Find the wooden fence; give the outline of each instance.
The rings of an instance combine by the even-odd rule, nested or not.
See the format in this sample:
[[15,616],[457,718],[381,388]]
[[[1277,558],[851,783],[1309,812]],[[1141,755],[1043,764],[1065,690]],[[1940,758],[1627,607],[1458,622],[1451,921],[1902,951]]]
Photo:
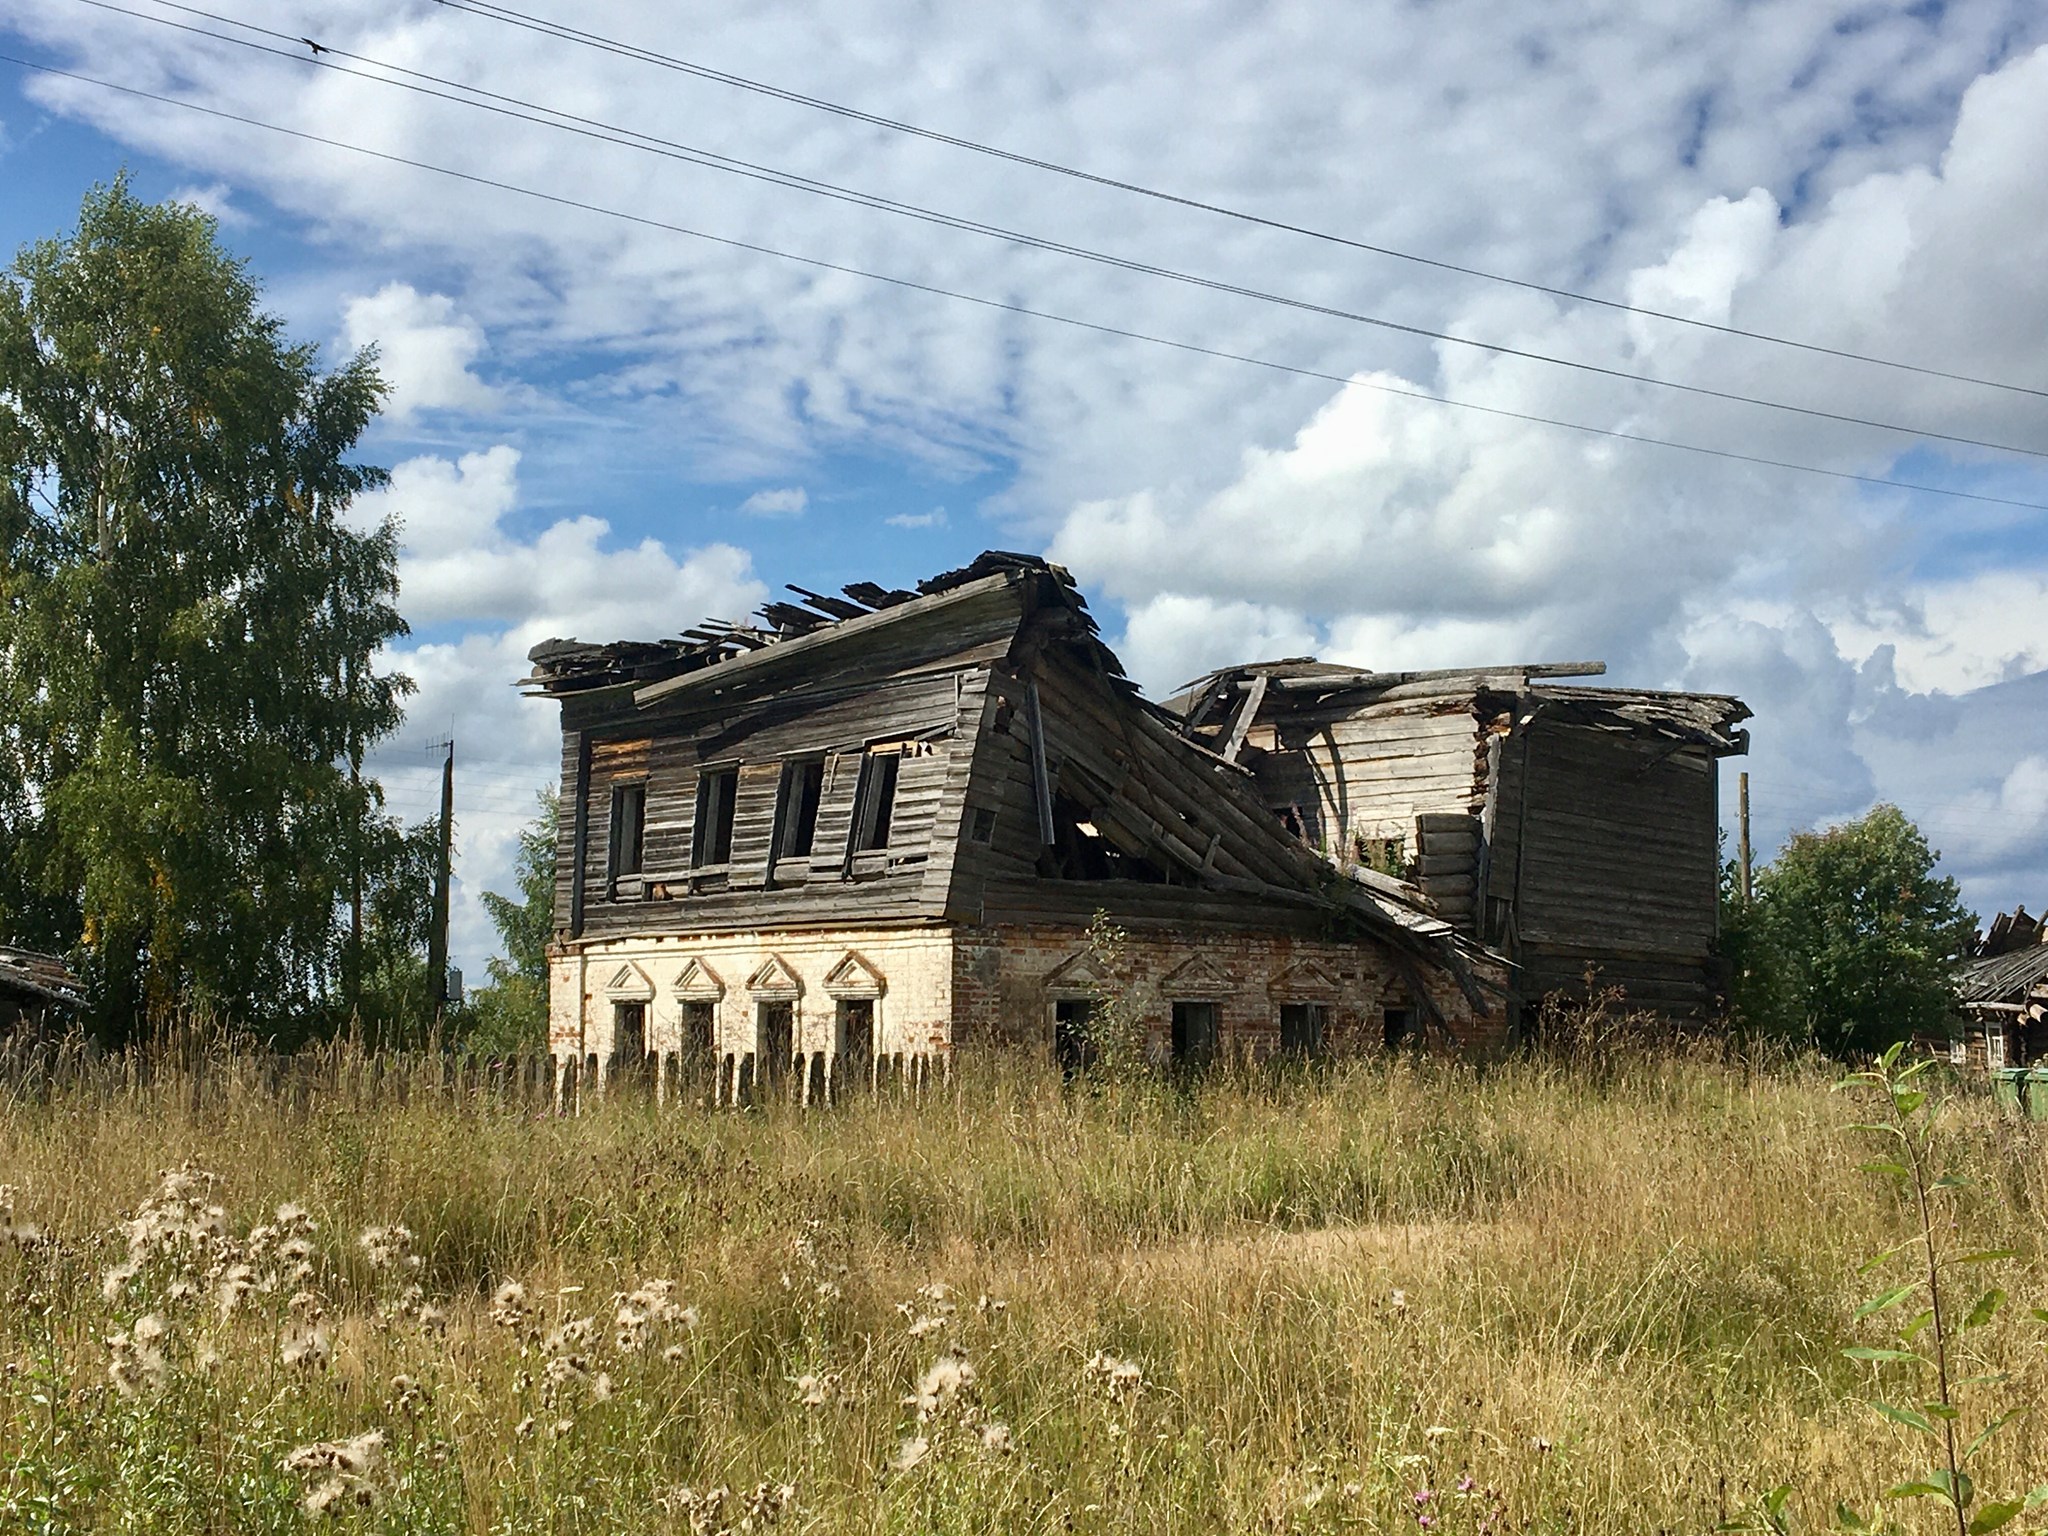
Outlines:
[[687,1060],[672,1056],[628,1063],[563,1062],[541,1052],[492,1057],[438,1049],[379,1050],[346,1039],[284,1052],[246,1044],[178,1037],[106,1051],[88,1039],[0,1038],[0,1098],[42,1103],[77,1097],[177,1098],[196,1110],[257,1098],[298,1113],[323,1105],[365,1110],[418,1104],[539,1115],[578,1113],[604,1104],[626,1106],[656,1103],[681,1108],[760,1103],[771,1098],[821,1104],[851,1092],[920,1095],[933,1079],[923,1064],[888,1058],[875,1062],[865,1082],[835,1083],[827,1096],[809,1075],[794,1071],[768,1081],[756,1080],[753,1057]]

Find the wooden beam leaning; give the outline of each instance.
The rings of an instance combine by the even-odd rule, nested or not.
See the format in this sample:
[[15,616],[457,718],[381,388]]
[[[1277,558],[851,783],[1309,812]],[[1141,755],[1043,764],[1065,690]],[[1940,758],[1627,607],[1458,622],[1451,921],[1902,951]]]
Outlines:
[[1226,761],[1235,762],[1243,746],[1265,696],[1269,681],[1267,674],[1259,673],[1254,676],[1232,720],[1218,754]]
[[1048,847],[1055,843],[1056,837],[1039,689],[1036,677],[1026,681],[1026,699],[1034,793],[1041,844]]

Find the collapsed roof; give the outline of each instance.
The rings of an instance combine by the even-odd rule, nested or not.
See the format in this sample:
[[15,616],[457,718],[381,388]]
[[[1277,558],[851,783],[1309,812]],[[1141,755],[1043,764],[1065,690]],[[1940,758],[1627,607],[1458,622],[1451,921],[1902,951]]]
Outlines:
[[1541,706],[1548,716],[1595,727],[1647,731],[1708,748],[1718,756],[1747,751],[1748,733],[1735,728],[1753,712],[1738,699],[1726,695],[1589,686],[1551,680],[1604,675],[1605,663],[1595,661],[1521,664],[1422,671],[1381,672],[1320,662],[1312,658],[1289,658],[1219,669],[1189,683],[1164,703],[1191,736],[1229,733],[1231,725],[1263,710],[1267,716],[1334,709],[1365,710],[1377,704],[1462,695],[1504,695],[1502,707],[1519,707],[1514,700]]
[[1038,606],[1058,606],[1070,614],[1070,638],[1090,648],[1103,673],[1134,699],[1139,696],[1113,652],[1101,641],[1099,629],[1076,583],[1066,569],[1034,556],[988,550],[966,566],[921,581],[914,592],[861,581],[846,585],[838,598],[792,585],[787,588],[801,602],[771,601],[758,610],[759,623],[706,619],[672,639],[594,644],[562,639],[543,640],[528,653],[533,672],[518,684],[531,692],[555,696],[630,683],[642,691],[641,703],[652,703],[674,691],[653,686],[721,666],[729,676],[743,669],[733,666],[775,648],[808,641],[797,649],[871,627],[882,614],[900,622],[940,607],[943,599],[965,593],[996,577],[1039,578]]
[[[773,602],[762,607],[757,623],[706,621],[669,640],[600,644],[550,639],[531,650],[532,673],[520,682],[529,692],[568,700],[600,690],[625,688],[640,709],[715,697],[721,705],[762,700],[827,676],[844,685],[875,670],[870,652],[884,652],[905,666],[1027,660],[1036,651],[1056,647],[1120,699],[1130,712],[1118,752],[1132,752],[1188,783],[1205,782],[1247,873],[1231,876],[1195,851],[1202,884],[1274,901],[1344,911],[1383,938],[1450,970],[1475,1004],[1481,1001],[1472,958],[1498,959],[1461,936],[1414,884],[1322,855],[1290,835],[1264,807],[1248,770],[1185,735],[1175,713],[1142,697],[1107,644],[1069,572],[1027,554],[986,552],[968,565],[921,582],[915,592],[856,582],[837,597],[791,586],[800,603]],[[1151,773],[1104,774],[1101,827],[1140,839],[1164,867],[1180,867],[1186,848],[1173,831],[1184,815],[1167,799],[1153,803]],[[842,646],[860,639],[857,663]]]
[[43,1006],[47,1004],[77,1009],[84,1001],[81,983],[64,960],[58,957],[7,945],[0,945],[0,998]]
[[1956,973],[1957,999],[1966,1007],[2012,1010],[2025,1005],[2036,990],[2048,995],[2048,920],[2030,917],[2023,906],[2013,913],[1996,916],[1974,957],[1963,964]]

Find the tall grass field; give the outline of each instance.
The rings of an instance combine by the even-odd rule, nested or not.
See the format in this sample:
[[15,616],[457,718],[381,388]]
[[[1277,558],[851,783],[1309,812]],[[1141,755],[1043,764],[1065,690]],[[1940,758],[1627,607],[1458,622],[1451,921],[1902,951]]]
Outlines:
[[[887,1095],[820,1109],[713,1110],[619,1095],[566,1117],[448,1081],[431,1062],[370,1064],[339,1048],[285,1087],[227,1051],[150,1072],[119,1058],[0,1096],[0,1530],[38,1532],[1238,1532],[1645,1533],[1833,1526],[1837,1504],[1905,1531],[1959,1529],[1939,1499],[1884,1496],[1926,1470],[1937,1442],[1872,1399],[1917,1419],[1936,1388],[1896,1341],[1915,1302],[1858,1311],[1926,1258],[1913,1187],[1874,1171],[1885,1133],[1850,1129],[1888,1109],[1820,1067],[1651,1051],[1484,1067],[1406,1058],[1289,1074],[1078,1089],[1023,1061],[971,1063],[915,1100]],[[2047,1325],[2048,1129],[2004,1116],[1986,1092],[1931,1076],[1929,1155],[1961,1182],[1939,1194],[1933,1235],[1951,1288],[1952,1405],[1968,1427],[2048,1399]],[[2014,1490],[2048,1479],[2048,1417],[2022,1413],[1976,1452],[1976,1486]],[[2048,1529],[2047,1505],[2009,1516],[2005,1530]],[[1986,1286],[2009,1300],[1969,1327]]]

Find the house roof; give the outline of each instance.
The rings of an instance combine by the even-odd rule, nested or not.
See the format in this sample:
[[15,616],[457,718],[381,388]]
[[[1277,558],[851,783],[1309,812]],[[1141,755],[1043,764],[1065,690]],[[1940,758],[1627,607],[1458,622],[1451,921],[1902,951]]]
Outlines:
[[83,993],[80,981],[61,958],[8,945],[0,945],[0,998],[75,1008],[83,1003]]
[[1490,667],[1388,672],[1323,663],[1311,658],[1290,658],[1219,669],[1187,684],[1164,704],[1190,732],[1214,726],[1231,716],[1238,699],[1257,690],[1261,717],[1336,708],[1351,711],[1432,698],[1502,694],[1554,717],[1603,728],[1644,730],[1703,745],[1719,755],[1747,751],[1747,733],[1735,728],[1752,713],[1742,701],[1727,695],[1615,688],[1559,680],[1604,675],[1606,664],[1596,661],[1506,664]]
[[[960,640],[959,623],[976,604],[986,611],[992,633],[1013,632],[1027,613],[1051,607],[1066,614],[1065,638],[1091,651],[1093,664],[1134,699],[1138,694],[1115,654],[1107,647],[1076,583],[1066,570],[1039,557],[988,550],[966,566],[920,581],[914,591],[856,581],[832,596],[793,585],[786,588],[801,601],[770,601],[749,623],[707,619],[669,639],[591,644],[571,639],[547,639],[530,650],[531,673],[518,684],[530,692],[558,696],[626,684],[634,685],[636,702],[647,705],[695,687],[720,688],[747,675],[775,670],[822,645],[868,634],[880,638],[942,620],[948,644]],[[1016,597],[1014,607],[981,601],[1000,596]]]
[[2048,942],[2040,942],[2025,948],[1966,961],[1955,974],[1958,999],[1966,1006],[1973,1004],[2021,1002],[2032,989],[2048,984]]

